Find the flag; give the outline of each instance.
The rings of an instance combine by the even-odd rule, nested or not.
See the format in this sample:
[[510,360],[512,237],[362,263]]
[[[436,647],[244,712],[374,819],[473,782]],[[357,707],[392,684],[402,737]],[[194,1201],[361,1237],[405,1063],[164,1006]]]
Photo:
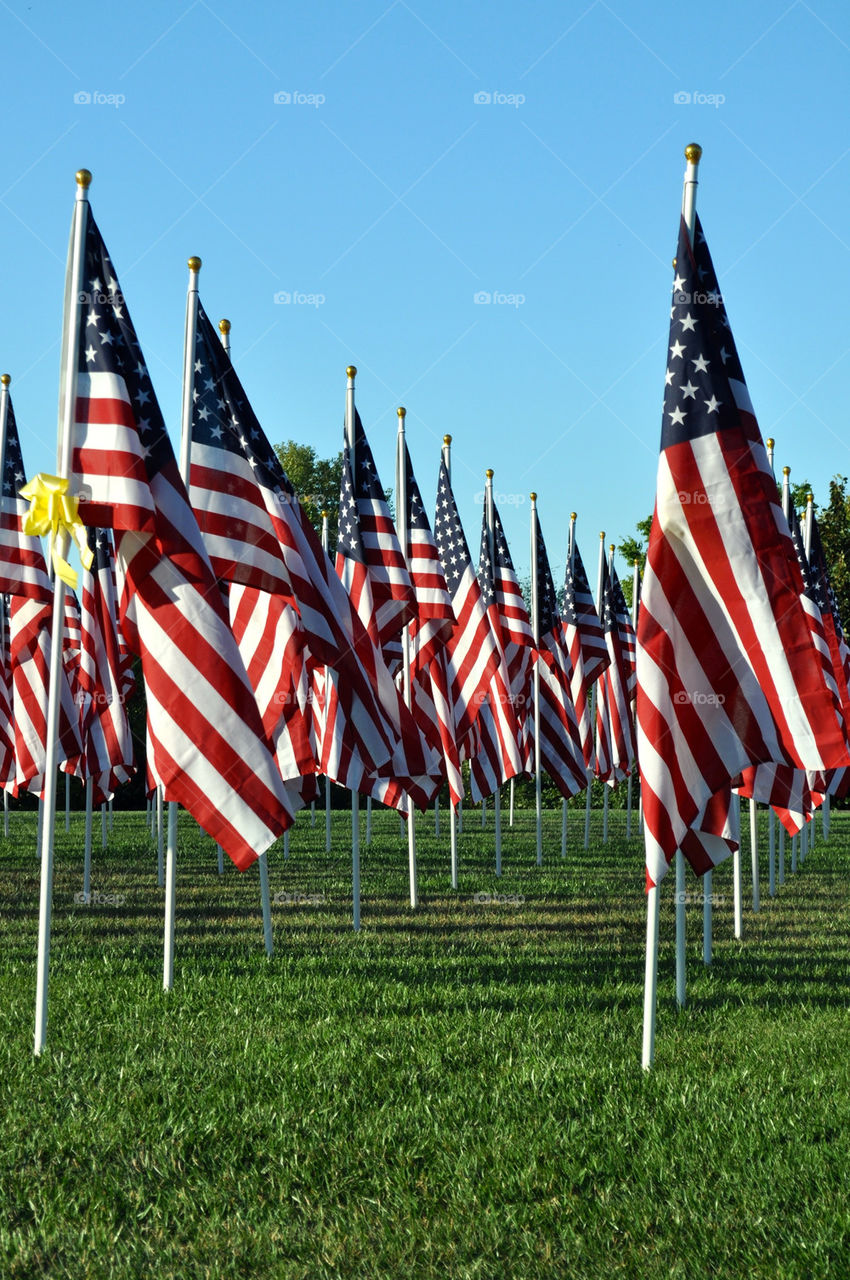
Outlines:
[[814,772],[848,765],[838,702],[826,685],[801,600],[803,583],[749,396],[707,245],[697,219],[693,249],[683,220],[680,225],[656,500],[641,598],[637,662],[637,718],[648,885],[658,885],[679,846],[699,875],[729,854],[735,844],[713,830],[700,837],[712,799],[748,766],[772,762]]
[[592,686],[609,664],[610,659],[600,620],[594,603],[577,543],[573,537],[569,550],[564,583],[559,600],[559,608],[564,629],[565,643],[572,670],[570,689],[576,713],[585,764],[588,770],[596,770],[594,736],[589,697]]
[[616,570],[603,560],[602,624],[609,655],[609,664],[599,679],[596,709],[597,749],[597,776],[613,785],[628,775],[634,762],[635,752],[631,705],[635,679],[635,634],[630,621]]
[[240,868],[245,868],[279,836],[293,817],[264,733],[254,696],[229,625],[221,594],[193,514],[129,313],[106,249],[86,201],[84,205],[84,290],[66,297],[66,324],[75,306],[79,313],[79,343],[75,352],[63,344],[73,369],[75,399],[72,432],[72,489],[84,495],[79,514],[86,524],[115,529],[121,629],[132,650],[141,657],[146,693],[152,772],[163,782],[166,800],[181,802]]

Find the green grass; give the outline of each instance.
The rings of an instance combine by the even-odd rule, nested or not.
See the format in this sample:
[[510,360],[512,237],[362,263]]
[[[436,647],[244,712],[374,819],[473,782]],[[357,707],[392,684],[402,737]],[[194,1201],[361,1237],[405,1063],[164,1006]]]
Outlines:
[[[623,814],[612,813],[612,840],[580,849],[580,815],[572,813],[568,861],[560,859],[560,814],[547,814],[544,868],[534,866],[533,817],[524,811],[505,834],[504,877],[493,874],[493,831],[468,812],[460,842],[461,887],[450,890],[447,821],[437,843],[431,815],[419,820],[420,910],[407,906],[407,852],[394,815],[375,815],[375,839],[362,856],[363,928],[351,932],[347,815],[335,814],[335,852],[325,855],[323,820],[299,816],[287,864],[278,848],[270,856],[272,892],[317,896],[319,901],[274,904],[275,956],[263,954],[257,870],[217,877],[213,844],[181,816],[175,987],[162,992],[162,893],[156,887],[155,853],[138,814],[116,814],[112,846],[101,854],[97,822],[93,888],[125,900],[86,907],[73,902],[82,885],[82,817],[57,834],[48,1050],[32,1057],[38,886],[34,815],[13,814],[11,838],[0,842],[0,1271],[2,1277],[447,1277],[459,1280],[510,1277],[845,1277],[850,1275],[850,950],[849,920],[850,819],[835,813],[832,831],[771,901],[764,852],[761,913],[745,912],[745,941],[731,934],[731,865],[718,869],[714,964],[701,965],[701,910],[689,910],[689,1007],[677,1014],[674,1003],[672,877],[664,885],[656,1068],[640,1070],[645,907],[641,847],[622,838]],[[500,893],[525,900],[481,905],[480,893]]]

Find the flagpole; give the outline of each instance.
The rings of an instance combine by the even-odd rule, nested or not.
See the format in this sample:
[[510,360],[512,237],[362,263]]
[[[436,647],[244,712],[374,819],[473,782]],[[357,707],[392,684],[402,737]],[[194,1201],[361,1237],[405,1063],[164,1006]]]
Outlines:
[[[5,462],[9,393],[8,389],[11,381],[10,374],[2,374],[0,378],[0,504],[2,500],[3,486],[5,482]],[[0,627],[5,638],[7,598],[0,595]],[[4,788],[4,834],[8,837],[8,793]],[[69,828],[68,797],[67,783],[68,777],[66,774],[66,832]],[[6,657],[10,661],[10,654]]]
[[92,790],[92,778],[87,778],[86,783],[85,837],[84,852],[84,875],[83,894],[85,903],[88,904],[90,900],[91,884],[91,864],[92,842],[93,809]]
[[[768,805],[769,865],[769,893],[772,898],[776,893],[775,855],[775,838],[776,816],[772,806]],[[768,462],[772,472],[774,472],[774,463],[775,441],[773,437],[768,437],[765,442]]]
[[101,805],[101,827],[102,849],[107,849],[107,805],[105,801]]
[[[492,468],[488,468],[485,473],[485,514],[489,557],[495,579],[495,565],[496,561],[495,550],[494,522],[493,479],[494,472]],[[502,873],[502,842],[500,796],[500,786],[497,785],[494,792],[495,857],[495,873],[498,878]],[[484,824],[485,802],[482,800],[482,828]]]
[[[658,889],[655,885],[647,891],[647,927],[642,1065],[646,1070],[652,1065],[654,1054],[657,984],[659,916]],[[703,149],[697,144],[692,143],[685,148],[686,168],[683,193],[683,215],[692,241],[695,222],[695,203],[698,168]],[[678,941],[677,937],[677,996],[678,992]],[[677,858],[682,856],[677,850]],[[677,914],[680,905],[677,901]]]
[[[568,809],[568,800],[562,796],[562,849],[561,853],[562,859],[566,859],[567,851]],[[578,515],[574,510],[570,516],[567,558],[568,556],[568,567],[571,568],[573,563],[573,552],[575,541],[575,524]]]
[[231,346],[230,337],[231,327],[231,323],[227,318],[222,318],[217,325],[221,336],[220,338],[222,346],[226,353],[230,356]]
[[[595,754],[598,764],[598,733],[596,727],[597,686],[595,681],[591,690],[590,725],[590,732],[596,748]],[[591,792],[593,777],[593,771],[589,768],[586,796],[584,844],[586,850],[589,846],[591,807]],[[598,611],[601,610],[601,599],[603,587],[603,571],[605,531],[600,531],[600,539],[596,602]]]
[[66,832],[70,832],[70,776],[67,772],[65,775],[65,828]]
[[537,533],[536,492],[530,492],[531,508],[530,530],[532,631],[535,650],[533,673],[533,704],[535,747],[534,757],[535,777],[536,847],[536,864],[542,867],[542,796],[540,750],[540,688],[539,665],[539,612],[538,603],[539,589],[537,559]]
[[[398,423],[396,465],[397,519],[399,540],[404,557],[409,561],[412,557],[409,545],[408,508],[405,431],[406,409],[401,405],[397,410]],[[407,828],[410,904],[412,908],[417,908],[419,901],[418,894],[415,828],[415,811],[412,803],[408,798],[407,807]],[[403,691],[405,704],[408,710],[412,710],[412,696],[410,670],[411,659],[409,625],[405,624],[402,634],[403,664]]]
[[[783,466],[782,507],[786,519],[790,519],[791,504],[790,485],[790,466]],[[792,835],[791,844],[791,872],[796,874],[797,868],[797,854],[798,844],[796,835]]]
[[[807,562],[810,562],[814,512],[813,507],[813,494],[808,491],[804,527],[804,549]],[[805,859],[806,854],[812,849],[815,835],[815,817],[816,811],[813,807],[811,814],[811,822],[805,823],[801,835],[801,861]],[[826,804],[828,797],[828,792],[824,797],[824,804]]]
[[[610,787],[608,782],[603,783],[603,844],[608,844],[609,801]],[[613,561],[615,546],[613,543],[609,545],[609,575],[611,575],[613,568]],[[610,763],[613,765],[613,758]],[[613,749],[613,739],[612,744]]]
[[163,813],[163,799],[161,786],[157,785],[155,789],[155,817],[157,848],[157,878],[158,888],[163,889],[165,884],[164,865],[164,836]]
[[[352,883],[353,929],[358,932],[360,928],[360,829],[359,792],[352,790],[351,812],[352,816]],[[352,477],[356,476],[356,463],[354,438],[355,426],[354,380],[357,372],[356,367],[352,365],[347,367],[347,379],[345,425],[346,440],[348,444]]]
[[[324,792],[325,812],[326,853],[331,853],[331,785],[330,778],[325,774]],[[321,538],[323,550],[328,554],[329,538],[329,514],[328,510],[322,510],[322,527]],[[326,717],[327,701],[327,667],[325,673],[325,709],[323,713]]]
[[[452,888],[458,889],[458,852],[457,841],[458,829],[457,806],[452,800],[450,792],[450,847]],[[442,457],[446,470],[449,483],[451,483],[451,448],[452,438],[450,434],[445,434],[443,440]]]
[[[49,950],[52,901],[60,687],[62,668],[61,642],[64,618],[64,584],[59,574],[54,574],[51,658],[49,675],[44,794],[46,811],[41,834],[41,864],[34,1053],[39,1056],[46,1042],[49,970]],[[61,372],[61,384],[57,456],[59,477],[69,479],[71,467],[72,428],[76,401],[77,366],[81,311],[79,301],[84,279],[84,254],[90,172],[81,168],[76,174],[76,191],[65,301],[68,313],[64,316],[63,353],[66,362]],[[57,551],[64,557],[68,549],[69,535],[62,529],[56,539]]]

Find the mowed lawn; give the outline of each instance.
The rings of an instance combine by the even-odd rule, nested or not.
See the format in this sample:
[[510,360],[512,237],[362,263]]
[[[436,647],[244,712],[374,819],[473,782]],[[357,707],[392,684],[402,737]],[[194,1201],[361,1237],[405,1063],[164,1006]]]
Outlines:
[[568,856],[561,861],[560,812],[546,814],[544,867],[535,866],[533,815],[525,810],[504,834],[504,875],[495,878],[493,829],[468,810],[460,840],[460,886],[451,888],[446,812],[438,841],[432,814],[418,818],[421,906],[408,906],[407,849],[394,814],[376,813],[372,844],[362,854],[363,929],[351,932],[349,814],[334,813],[334,852],[325,854],[323,816],[299,815],[287,863],[279,845],[270,853],[275,955],[264,955],[257,871],[217,873],[214,845],[181,814],[174,990],[162,988],[162,891],[157,888],[155,849],[140,814],[117,814],[109,849],[102,853],[96,822],[92,904],[81,904],[83,815],[57,833],[48,1049],[32,1057],[38,889],[34,814],[12,814],[10,839],[0,839],[0,1075],[0,1274],[4,1277],[508,1277],[850,1277],[850,818],[842,814],[772,900],[767,894],[767,831],[762,830],[762,910],[751,914],[746,856],[744,941],[732,937],[731,863],[715,873],[715,956],[710,970],[702,966],[701,907],[689,908],[688,1008],[674,1005],[672,874],[663,887],[657,1055],[652,1073],[640,1067],[645,920],[642,845],[624,840],[623,813],[612,813],[610,842],[601,842],[601,813],[594,812],[591,848],[582,850],[582,814],[571,811]]

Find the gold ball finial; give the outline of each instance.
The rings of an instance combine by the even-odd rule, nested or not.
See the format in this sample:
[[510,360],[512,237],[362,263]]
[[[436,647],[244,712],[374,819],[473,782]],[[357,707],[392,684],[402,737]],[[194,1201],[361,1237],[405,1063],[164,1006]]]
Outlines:
[[604,542],[605,536],[605,531],[601,531],[599,537],[600,537],[600,541]]
[[813,494],[811,491],[807,492],[807,504],[812,504],[813,502]]
[[8,387],[10,385],[11,379],[10,375],[4,374],[0,376],[0,382],[4,387]]
[[535,502],[537,498],[537,494],[534,490],[530,494],[530,498],[532,502]]
[[698,164],[703,153],[702,147],[696,143],[691,143],[686,146],[684,153],[689,163]]
[[76,172],[75,177],[77,185],[86,190],[90,185],[92,181],[92,174],[88,169],[82,168]]
[[783,475],[788,476],[789,476],[791,470],[790,466],[784,466],[783,469]]
[[227,318],[222,318],[219,322],[218,327],[220,332],[224,335],[230,334],[231,328],[231,322]]
[[321,513],[321,515],[323,519],[327,519],[329,516],[329,511],[325,509],[323,509]]
[[638,567],[640,564],[640,560],[636,557],[633,562],[634,566]]
[[406,408],[400,405],[397,410],[397,416],[403,420],[406,416]]
[[493,468],[489,468],[485,470],[485,475],[487,479],[492,479],[494,474]]
[[775,445],[775,441],[773,437],[768,437],[766,441],[766,447],[769,449],[773,449]]
[[352,379],[357,375],[357,370],[355,366],[351,365],[347,367],[346,372],[348,378]]
[[450,434],[446,434],[443,438],[444,445],[451,445],[452,441],[452,437]]
[[575,521],[577,518],[577,513],[574,511],[570,513],[570,517],[571,521]]
[[187,259],[187,265],[190,270],[191,271],[196,273],[200,271],[202,264],[200,257],[192,256]]
[[614,552],[616,548],[615,549],[615,544],[612,543],[608,545],[611,552]]

